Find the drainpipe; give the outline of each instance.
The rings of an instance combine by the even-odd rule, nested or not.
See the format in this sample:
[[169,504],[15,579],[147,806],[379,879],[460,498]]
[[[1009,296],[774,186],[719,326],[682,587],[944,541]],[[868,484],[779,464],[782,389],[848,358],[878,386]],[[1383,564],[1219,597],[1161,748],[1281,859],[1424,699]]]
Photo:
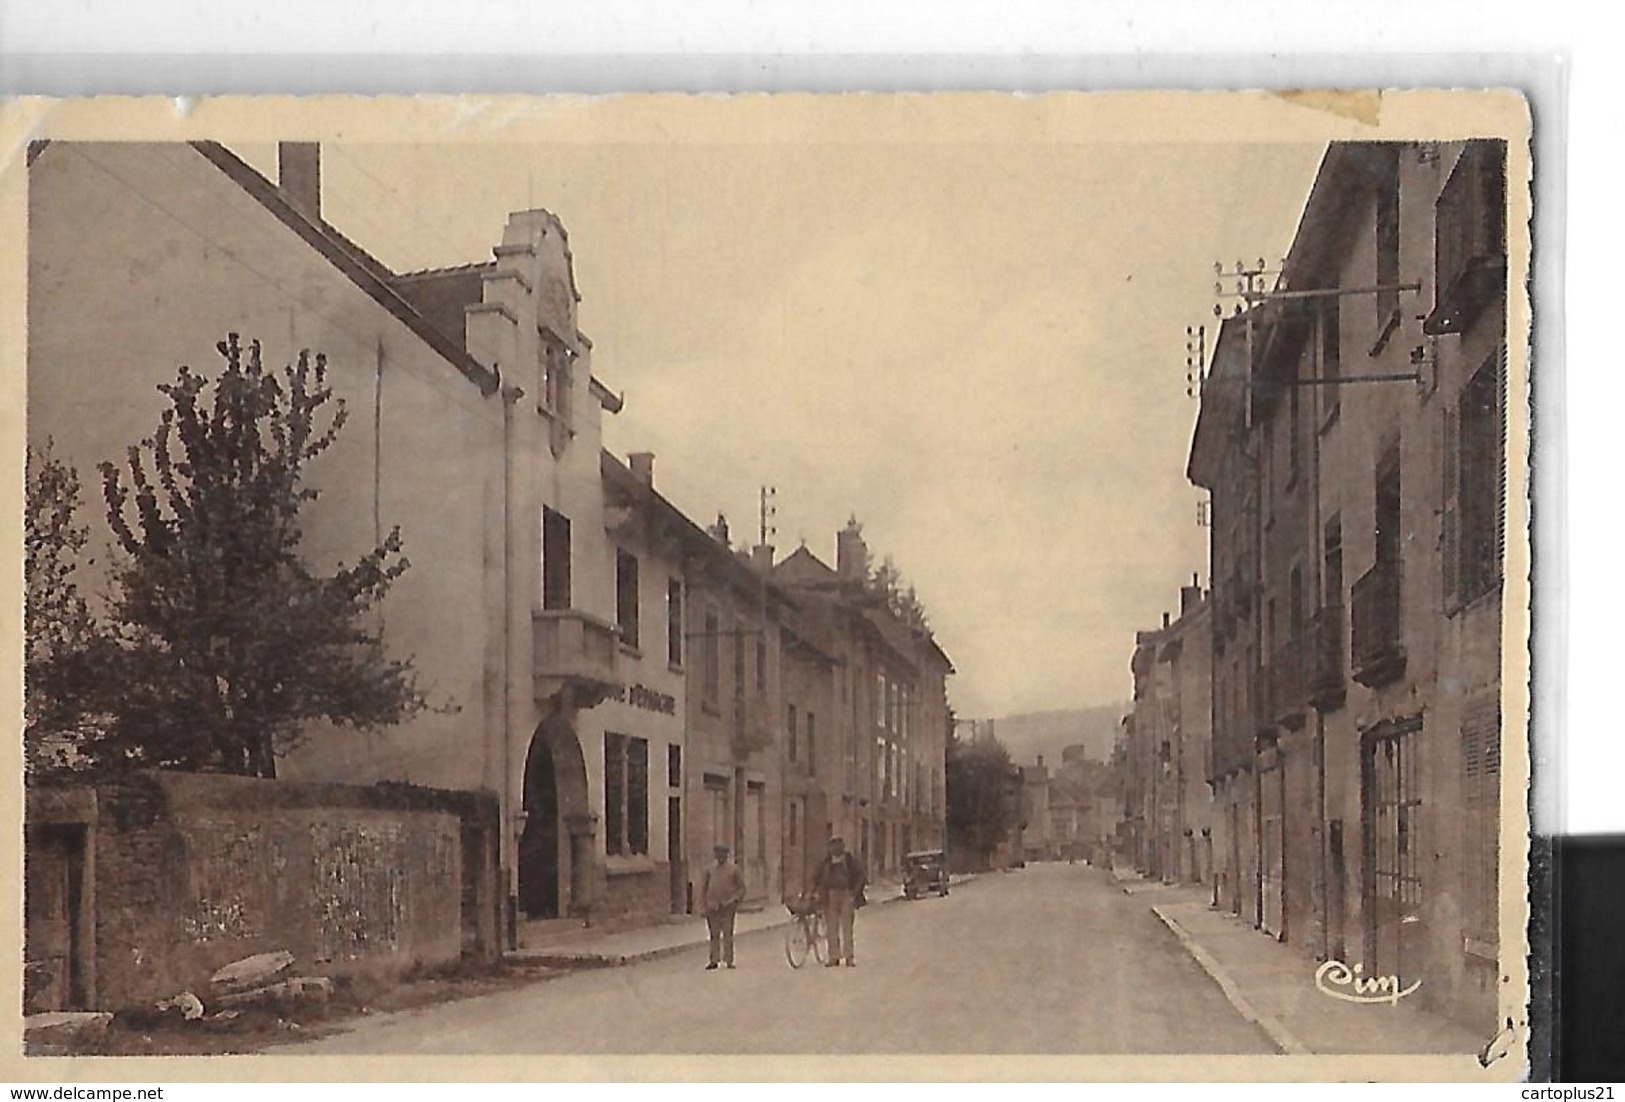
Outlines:
[[[1320,707],[1316,705],[1313,756],[1315,775],[1315,826],[1317,846],[1317,857],[1311,891],[1318,922],[1318,940],[1321,959],[1329,959],[1328,864],[1326,810],[1325,717]],[[1320,435],[1328,394],[1317,386],[1310,434],[1311,496],[1311,524],[1307,546],[1319,551],[1323,531],[1321,494]],[[1322,597],[1316,604],[1317,615],[1323,605],[1325,557],[1317,553]],[[1312,674],[1319,646],[1317,638],[1307,650]],[[1323,335],[1320,342],[1322,362],[1319,374],[1324,377],[1324,358],[1325,339]],[[1324,311],[1320,323],[1325,324]]]
[[514,416],[515,406],[524,393],[521,388],[509,385],[500,390],[503,413],[503,512],[504,534],[502,619],[503,627],[502,733],[500,742],[499,837],[499,863],[504,885],[504,911],[505,939],[510,949],[517,949],[517,841],[513,825],[521,820],[512,805],[512,740],[515,709],[512,680],[521,663],[517,633],[514,629],[512,605],[516,598],[516,553],[519,539],[518,520]]

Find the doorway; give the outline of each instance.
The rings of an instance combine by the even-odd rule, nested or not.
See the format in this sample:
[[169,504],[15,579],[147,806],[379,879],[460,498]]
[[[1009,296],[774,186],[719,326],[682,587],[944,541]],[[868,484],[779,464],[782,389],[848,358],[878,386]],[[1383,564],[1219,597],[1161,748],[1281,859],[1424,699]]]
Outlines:
[[519,883],[520,909],[529,918],[560,918],[560,841],[557,772],[551,750],[539,739],[534,739],[528,756],[524,786],[525,823],[519,846]]
[[1399,976],[1402,988],[1408,982],[1418,960],[1418,950],[1423,938],[1421,908],[1422,882],[1419,830],[1421,797],[1416,757],[1416,734],[1422,725],[1419,718],[1400,724],[1386,724],[1367,734],[1364,744],[1362,777],[1365,848],[1365,963],[1367,975]]
[[571,908],[587,904],[591,891],[592,855],[595,845],[584,758],[573,725],[556,714],[542,723],[532,738],[525,764],[522,799],[525,817],[518,847],[518,908],[522,915],[534,919],[559,918],[573,913]]

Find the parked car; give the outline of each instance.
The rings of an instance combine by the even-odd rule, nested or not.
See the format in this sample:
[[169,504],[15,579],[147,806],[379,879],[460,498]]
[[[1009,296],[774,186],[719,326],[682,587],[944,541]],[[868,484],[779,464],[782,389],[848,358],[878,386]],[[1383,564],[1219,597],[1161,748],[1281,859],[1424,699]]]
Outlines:
[[905,855],[905,870],[904,895],[911,900],[932,892],[940,896],[949,895],[949,877],[945,852],[939,849],[912,852]]

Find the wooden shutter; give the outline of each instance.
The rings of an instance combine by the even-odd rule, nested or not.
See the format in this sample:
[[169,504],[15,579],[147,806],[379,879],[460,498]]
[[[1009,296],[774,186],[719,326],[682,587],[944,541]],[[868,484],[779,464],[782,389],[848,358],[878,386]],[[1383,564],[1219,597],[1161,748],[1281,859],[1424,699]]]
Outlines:
[[1504,574],[1505,548],[1507,471],[1507,412],[1508,402],[1507,379],[1507,348],[1504,343],[1498,348],[1494,390],[1498,416],[1497,443],[1495,451],[1498,484],[1496,514],[1495,555],[1495,577],[1500,578]]
[[1452,614],[1459,608],[1460,572],[1459,494],[1460,482],[1460,436],[1459,413],[1456,407],[1448,406],[1443,412],[1441,531],[1440,542],[1443,604],[1446,615]]

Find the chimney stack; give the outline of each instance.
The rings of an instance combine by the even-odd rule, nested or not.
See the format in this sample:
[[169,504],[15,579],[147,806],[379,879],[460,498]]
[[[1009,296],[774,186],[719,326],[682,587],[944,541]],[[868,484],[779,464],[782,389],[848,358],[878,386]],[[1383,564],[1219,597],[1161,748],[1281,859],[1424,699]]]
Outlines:
[[709,534],[725,547],[730,547],[731,543],[728,523],[724,514],[719,513],[716,522],[711,528]]
[[629,454],[628,459],[631,472],[636,479],[652,488],[653,484],[653,472],[654,454],[650,452],[637,452]]
[[1162,628],[1167,629],[1170,625],[1170,614],[1165,611],[1162,614]]
[[862,530],[854,515],[850,517],[846,527],[837,534],[837,556],[836,569],[838,577],[844,581],[865,581],[868,571],[868,550],[862,535]]
[[758,544],[751,549],[751,560],[754,567],[763,574],[771,571],[774,560],[775,550],[772,545],[764,544]]
[[1180,612],[1182,616],[1201,601],[1204,595],[1203,590],[1199,583],[1199,578],[1198,574],[1193,574],[1191,584],[1181,588]]
[[311,222],[321,222],[320,144],[312,142],[280,142],[278,146],[278,185],[285,199]]

